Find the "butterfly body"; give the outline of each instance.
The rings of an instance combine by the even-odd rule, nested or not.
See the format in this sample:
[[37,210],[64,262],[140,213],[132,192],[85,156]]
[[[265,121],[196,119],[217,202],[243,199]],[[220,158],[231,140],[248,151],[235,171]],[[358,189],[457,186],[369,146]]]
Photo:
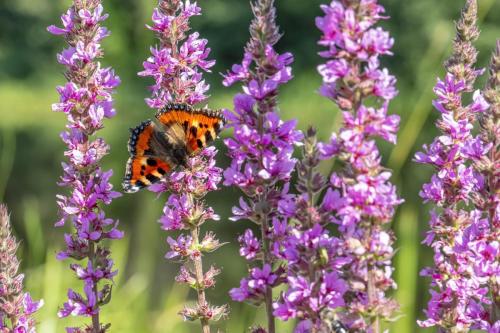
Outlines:
[[132,130],[128,145],[128,149],[130,154],[123,183],[124,192],[132,193],[159,181],[168,173],[179,166],[186,166],[188,158],[206,146],[217,137],[223,127],[225,120],[220,111],[205,109],[193,109],[185,104],[170,104],[155,115],[157,122],[146,120]]

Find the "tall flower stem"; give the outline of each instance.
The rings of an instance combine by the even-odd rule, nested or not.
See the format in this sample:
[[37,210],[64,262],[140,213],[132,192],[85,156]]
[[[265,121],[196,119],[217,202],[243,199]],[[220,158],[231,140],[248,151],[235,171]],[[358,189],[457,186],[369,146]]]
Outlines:
[[[224,171],[224,185],[239,187],[245,196],[240,199],[240,207],[234,207],[232,220],[245,219],[252,221],[259,226],[260,239],[249,229],[239,238],[241,245],[240,253],[247,259],[256,262],[250,270],[250,277],[240,280],[240,287],[230,290],[230,296],[237,301],[246,301],[255,305],[264,304],[267,316],[267,333],[274,333],[276,329],[273,311],[273,289],[286,280],[284,265],[279,264],[280,233],[283,222],[278,214],[278,202],[288,195],[288,185],[296,160],[292,158],[294,145],[299,143],[303,135],[295,129],[296,121],[282,121],[278,112],[278,87],[292,79],[290,64],[294,61],[290,53],[278,54],[274,47],[281,37],[276,24],[276,15],[273,0],[253,0],[251,4],[254,17],[250,25],[250,39],[245,48],[242,64],[235,65],[224,77],[223,85],[228,86],[241,81],[244,94],[238,94],[234,99],[234,110],[226,113],[229,127],[234,127],[234,137],[225,140],[232,161],[230,167]],[[255,328],[256,333],[261,328]]]
[[[377,299],[377,289],[375,285],[376,281],[376,277],[373,275],[377,273],[376,272],[375,268],[372,264],[368,264],[368,278],[367,285],[368,303],[375,304]],[[380,333],[380,328],[379,315],[376,313],[372,319],[372,323],[369,326],[371,332],[376,333]],[[369,238],[371,233],[371,232],[367,234]]]
[[[328,189],[326,178],[317,170],[320,162],[320,153],[315,131],[311,127],[306,133],[303,143],[303,150],[302,157],[296,165],[297,175],[296,189],[299,194],[286,197],[280,203],[280,211],[287,223],[286,231],[282,232],[283,238],[281,242],[280,254],[287,262],[288,266],[287,277],[288,287],[275,304],[275,314],[279,319],[297,318],[296,332],[332,332],[334,325],[338,325],[336,312],[342,309],[345,304],[343,297],[348,285],[339,276],[337,272],[342,268],[343,264],[334,258],[340,240],[330,235],[328,228],[332,221],[331,214],[339,199],[339,193]],[[322,201],[317,202],[317,197],[323,197]]]
[[317,68],[324,79],[320,90],[321,94],[333,100],[343,112],[343,125],[338,134],[334,133],[329,144],[323,146],[323,158],[336,158],[342,167],[330,177],[331,189],[339,192],[342,199],[332,214],[341,234],[342,243],[338,256],[348,262],[342,269],[342,278],[350,284],[350,290],[345,293],[344,298],[347,305],[344,313],[340,313],[341,321],[352,330],[379,332],[381,320],[391,320],[398,307],[397,302],[386,293],[397,286],[391,276],[394,269],[392,265],[394,235],[388,226],[394,216],[395,208],[403,201],[397,196],[395,187],[388,181],[392,173],[381,165],[381,158],[375,139],[380,138],[395,144],[399,123],[399,116],[388,114],[389,103],[397,94],[396,81],[386,68],[380,68],[380,56],[392,55],[391,49],[394,42],[387,31],[375,26],[379,20],[388,18],[383,15],[384,9],[376,0],[335,1],[321,7],[325,15],[317,18],[316,24],[323,34],[319,44],[326,49],[319,54],[328,60]]
[[[270,254],[269,248],[268,235],[270,231],[269,226],[268,217],[265,213],[260,221],[263,256],[262,262],[263,266],[272,265],[271,252]],[[275,320],[273,312],[273,291],[271,286],[267,285],[266,288],[264,298],[265,296],[265,301],[267,320],[268,333],[275,333]]]
[[[89,262],[90,260],[92,266],[95,267],[97,266],[96,259],[95,247],[95,243],[90,241],[89,246]],[[92,323],[94,332],[100,332],[100,328],[101,326],[99,318],[99,312],[98,312],[92,315]],[[99,296],[99,290],[98,292],[97,284],[94,284],[93,287],[94,296],[97,300]]]
[[[182,264],[175,281],[188,285],[196,291],[197,301],[194,306],[185,305],[179,313],[185,320],[201,322],[202,333],[211,333],[210,322],[226,318],[228,311],[227,305],[217,307],[208,304],[206,290],[215,285],[215,277],[221,271],[212,266],[207,270],[203,271],[203,255],[218,249],[221,245],[212,232],[207,232],[201,240],[200,228],[206,221],[219,219],[211,207],[207,206],[203,199],[208,192],[216,190],[221,178],[222,170],[214,165],[217,151],[212,147],[208,147],[187,158],[186,165],[178,168],[166,176],[162,182],[149,186],[150,190],[159,193],[170,193],[159,222],[166,231],[181,230],[184,234],[179,235],[177,239],[166,238],[171,250],[166,254],[166,259],[178,259]],[[210,53],[206,39],[201,39],[198,32],[189,33],[190,29],[189,21],[191,17],[201,15],[201,9],[196,2],[185,0],[160,0],[152,15],[153,25],[147,27],[156,33],[160,45],[151,47],[151,56],[143,63],[144,69],[139,75],[153,77],[152,97],[145,100],[148,106],[154,109],[164,109],[167,105],[186,104],[190,107],[207,100],[208,85],[204,82],[202,72],[209,72],[215,61],[207,59]]]
[[[201,256],[197,256],[193,261],[194,261],[196,281],[199,286],[203,285],[204,278],[203,267]],[[191,229],[191,236],[195,247],[198,247],[200,243],[199,234],[199,228],[200,227],[196,226]],[[198,298],[198,304],[207,304],[206,299],[205,292],[205,288],[198,288],[197,292]],[[204,318],[200,319],[203,333],[210,333],[210,328],[208,319]]]
[[68,293],[68,300],[59,311],[58,315],[63,318],[70,315],[91,317],[91,324],[81,328],[67,328],[68,332],[84,332],[101,333],[109,330],[110,324],[101,323],[99,316],[102,307],[111,300],[112,281],[117,272],[113,267],[113,261],[110,257],[110,250],[103,244],[104,240],[123,238],[123,233],[117,229],[118,222],[105,217],[104,206],[109,205],[113,199],[121,195],[113,190],[109,180],[113,171],[103,171],[100,166],[100,161],[109,152],[109,147],[102,138],[95,138],[98,130],[103,129],[103,119],[115,116],[112,94],[120,81],[111,68],[103,68],[98,60],[103,54],[100,42],[111,33],[100,24],[109,16],[104,14],[100,0],[74,0],[73,4],[61,18],[63,27],[49,26],[48,31],[55,35],[63,35],[69,46],[57,55],[58,62],[66,67],[65,77],[69,81],[64,85],[57,87],[61,101],[52,105],[53,111],[62,112],[67,116],[66,130],[60,134],[67,147],[65,154],[70,161],[61,163],[64,172],[59,185],[70,189],[71,195],[57,195],[61,218],[55,226],[63,226],[66,221],[71,222],[74,228],[73,233],[65,235],[66,249],[60,252],[57,257],[61,260],[71,258],[84,264],[71,263],[70,267],[76,274],[77,278],[83,282],[83,293],[78,293],[70,289]]
[[[480,137],[485,145],[491,144],[491,148],[486,158],[475,163],[476,170],[482,174],[486,181],[486,185],[481,193],[481,197],[476,200],[476,204],[487,212],[491,226],[489,238],[490,244],[493,244],[500,239],[500,199],[499,195],[500,191],[500,40],[497,40],[495,49],[491,58],[489,69],[489,79],[483,92],[485,100],[490,104],[489,109],[478,116],[480,131]],[[498,324],[500,331],[500,279],[492,277],[488,283],[492,299],[490,314],[492,325]],[[498,259],[497,262],[500,262],[500,250],[497,254]]]
[[168,231],[177,230],[187,231],[188,235],[181,234],[177,239],[166,238],[171,250],[164,256],[168,259],[178,259],[183,264],[175,281],[188,285],[197,292],[197,304],[193,307],[186,305],[179,313],[185,320],[194,321],[200,320],[203,333],[211,332],[210,321],[217,321],[227,316],[228,309],[226,305],[216,307],[209,304],[206,295],[206,290],[216,285],[214,277],[221,272],[213,266],[204,272],[202,259],[203,255],[214,251],[223,245],[217,240],[212,232],[206,233],[204,237],[200,240],[200,228],[208,220],[218,220],[219,216],[214,213],[212,208],[205,205],[202,199],[208,192],[216,189],[216,185],[221,179],[221,169],[215,167],[215,159],[216,150],[211,146],[188,160],[186,168],[174,172],[162,183],[156,184],[150,187],[151,190],[159,193],[169,191],[170,195],[164,209],[164,214],[159,221],[163,229]]
[[[421,275],[431,278],[431,298],[425,311],[427,319],[417,322],[422,327],[438,326],[440,330],[450,332],[467,332],[472,329],[482,329],[494,332],[500,330],[500,321],[496,322],[489,310],[493,300],[488,282],[498,279],[500,252],[498,223],[491,215],[491,207],[498,207],[498,198],[492,200],[488,180],[491,170],[499,169],[491,164],[496,162],[489,159],[491,150],[495,148],[495,139],[490,138],[491,131],[498,133],[490,119],[492,114],[488,102],[474,86],[476,79],[485,71],[475,68],[478,53],[472,43],[480,36],[477,24],[477,0],[467,0],[460,19],[457,23],[452,55],[445,63],[446,75],[444,80],[439,79],[434,89],[437,98],[432,103],[441,116],[437,123],[440,133],[430,145],[424,145],[424,152],[417,153],[415,157],[416,162],[433,166],[435,170],[430,182],[423,185],[420,195],[426,202],[432,202],[436,207],[431,211],[430,228],[424,243],[434,249],[434,266],[423,269]],[[478,137],[473,131],[478,117],[482,128]],[[464,100],[470,93],[472,102],[464,105]]]

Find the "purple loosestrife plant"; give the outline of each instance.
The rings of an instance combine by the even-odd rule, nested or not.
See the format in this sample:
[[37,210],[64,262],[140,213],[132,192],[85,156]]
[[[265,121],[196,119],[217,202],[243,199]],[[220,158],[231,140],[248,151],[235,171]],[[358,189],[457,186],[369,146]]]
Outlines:
[[[479,37],[477,24],[477,1],[468,0],[456,27],[457,31],[453,46],[453,55],[445,62],[446,74],[444,80],[439,79],[434,89],[437,96],[433,104],[442,117],[436,122],[441,134],[428,146],[424,145],[424,152],[416,153],[416,161],[433,166],[436,171],[430,183],[424,184],[420,194],[425,202],[431,202],[438,207],[431,211],[430,229],[423,243],[433,248],[435,266],[424,269],[420,274],[431,278],[431,299],[425,312],[427,319],[418,322],[421,327],[437,326],[448,332],[467,332],[471,329],[483,329],[492,332],[500,332],[500,321],[498,317],[498,283],[500,276],[500,236],[498,208],[499,166],[498,140],[499,136],[498,105],[498,53],[493,56],[490,80],[485,91],[486,101],[478,90],[474,91],[475,79],[484,72],[475,68],[477,52],[472,43]],[[479,118],[480,134],[476,137],[473,132],[476,118]],[[472,95],[471,102],[464,105],[463,100],[468,93]]]
[[43,305],[43,300],[37,301],[33,301],[29,293],[23,291],[23,285],[24,275],[19,272],[19,261],[17,258],[16,253],[19,244],[11,233],[11,226],[9,216],[6,205],[0,204],[0,333],[36,333],[35,326],[36,322],[32,315]]
[[489,313],[492,326],[491,331],[500,331],[500,253],[499,245],[500,239],[500,125],[500,40],[497,40],[495,49],[490,64],[490,77],[483,92],[484,97],[491,107],[483,113],[479,113],[480,139],[484,146],[491,145],[490,151],[486,155],[478,156],[474,161],[474,167],[483,177],[485,185],[474,201],[475,205],[485,213],[489,222],[489,229],[485,229],[484,238],[475,244],[477,259],[477,267],[489,269],[489,279],[488,284],[492,299]]
[[260,229],[257,236],[250,228],[239,238],[241,245],[241,255],[255,263],[248,277],[241,280],[240,287],[232,289],[230,293],[233,300],[249,302],[256,305],[265,303],[268,319],[268,333],[275,333],[275,323],[272,304],[273,300],[272,290],[285,281],[284,270],[282,266],[276,264],[279,258],[280,241],[285,235],[287,222],[278,215],[278,202],[287,196],[289,180],[296,161],[292,156],[294,146],[300,142],[302,134],[295,129],[296,121],[281,121],[278,111],[277,100],[279,86],[289,81],[292,77],[290,65],[294,59],[290,53],[278,54],[273,47],[281,37],[275,22],[274,0],[256,0],[251,3],[254,17],[250,27],[251,40],[246,45],[242,65],[235,65],[224,77],[223,85],[228,86],[241,81],[244,94],[237,95],[234,99],[234,111],[225,113],[229,124],[234,130],[234,137],[225,140],[231,160],[231,166],[224,171],[224,185],[239,187],[246,196],[241,198],[239,207],[234,207],[232,220],[247,219],[258,225]]
[[390,262],[394,254],[393,248],[394,236],[387,226],[392,220],[396,206],[403,202],[397,196],[395,187],[388,181],[392,173],[381,165],[381,157],[374,139],[381,138],[395,144],[399,121],[398,115],[388,115],[389,102],[396,96],[395,79],[386,68],[380,68],[379,56],[392,54],[390,50],[394,42],[387,31],[374,25],[383,17],[384,9],[376,0],[355,0],[351,1],[333,1],[328,5],[321,6],[325,16],[317,17],[316,24],[323,34],[319,44],[327,49],[319,54],[328,61],[318,67],[324,83],[320,90],[321,94],[333,100],[343,112],[343,125],[338,134],[333,134],[329,143],[319,146],[324,159],[334,157],[341,163],[340,170],[330,176],[331,191],[339,198],[334,200],[332,219],[339,227],[341,238],[338,248],[338,260],[345,262],[340,275],[349,285],[343,297],[346,304],[345,312],[340,313],[340,320],[352,330],[380,332],[380,320],[391,320],[399,305],[385,293],[397,287],[392,277],[393,268]]
[[[182,234],[176,239],[168,237],[167,241],[170,249],[165,258],[179,260],[182,264],[176,281],[187,285],[196,290],[198,298],[197,304],[193,307],[186,305],[180,313],[186,321],[200,320],[203,333],[210,333],[210,321],[216,321],[227,316],[228,310],[226,305],[216,307],[209,304],[206,298],[205,290],[215,285],[215,277],[220,271],[213,266],[204,273],[202,262],[202,255],[213,251],[222,246],[213,233],[207,232],[201,240],[200,228],[208,220],[219,220],[219,216],[215,214],[212,208],[207,206],[203,199],[208,192],[216,190],[222,176],[222,170],[215,165],[216,148],[209,147],[188,159],[186,168],[173,172],[166,177],[165,181],[151,186],[150,190],[159,193],[168,191],[171,193],[163,211],[163,215],[160,220],[163,229],[169,231],[178,230],[187,231],[189,234]],[[152,55],[143,63],[144,71],[140,72],[139,76],[152,76],[156,83],[151,87],[152,97],[145,100],[152,109],[160,109],[171,103],[186,103],[191,105],[203,102],[208,98],[207,93],[209,85],[204,82],[201,71],[209,72],[215,61],[207,59],[210,52],[206,39],[200,39],[198,32],[190,33],[189,20],[192,16],[201,15],[201,9],[195,2],[175,0],[160,0],[158,6],[153,12],[153,25],[147,27],[155,32],[160,44],[151,48]]]
[[[332,323],[329,319],[332,310],[342,308],[345,304],[343,296],[348,287],[347,283],[340,278],[338,274],[345,262],[337,257],[337,249],[341,246],[340,239],[331,236],[327,228],[331,223],[331,213],[341,201],[339,192],[327,188],[327,179],[316,170],[321,160],[317,144],[315,131],[311,129],[307,132],[303,148],[303,157],[297,164],[298,175],[297,184],[298,196],[287,198],[280,203],[280,213],[290,220],[280,253],[288,264],[287,280],[288,289],[275,305],[275,315],[281,319],[298,318],[297,332],[325,333],[332,332]],[[321,202],[317,203],[320,196],[324,196]]]
[[111,325],[101,323],[99,317],[101,307],[110,301],[113,278],[118,272],[114,269],[109,249],[102,244],[105,239],[119,239],[123,237],[123,233],[117,229],[118,221],[106,217],[103,208],[121,194],[113,191],[109,180],[113,171],[104,171],[100,166],[100,160],[109,152],[109,146],[100,138],[95,138],[96,132],[103,127],[103,119],[115,116],[112,94],[120,81],[111,68],[103,68],[97,59],[102,57],[101,40],[109,35],[109,31],[100,24],[109,16],[103,13],[103,8],[100,0],[75,0],[73,4],[61,18],[64,27],[50,26],[47,31],[64,37],[69,46],[56,56],[59,63],[66,66],[65,78],[69,81],[64,85],[57,87],[61,102],[53,104],[52,110],[66,114],[68,122],[65,131],[61,133],[61,138],[67,146],[65,153],[69,161],[62,163],[64,173],[58,185],[71,189],[71,195],[57,195],[61,218],[55,226],[62,226],[69,220],[74,228],[74,233],[65,235],[66,248],[56,256],[61,260],[71,258],[82,263],[74,263],[69,266],[84,285],[82,294],[70,289],[68,293],[68,300],[57,314],[63,318],[69,315],[91,317],[92,323],[82,328],[67,328],[67,332],[105,332]]

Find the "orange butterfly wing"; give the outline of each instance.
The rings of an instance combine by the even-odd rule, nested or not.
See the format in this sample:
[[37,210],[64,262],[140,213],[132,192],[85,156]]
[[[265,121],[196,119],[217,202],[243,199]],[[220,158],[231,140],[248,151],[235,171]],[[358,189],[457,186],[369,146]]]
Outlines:
[[199,109],[193,109],[189,106],[184,104],[171,104],[156,114],[156,118],[168,129],[172,125],[177,124],[181,125],[185,133],[187,150],[190,155],[205,147],[218,136],[225,123],[225,119],[219,110]]
[[150,144],[155,130],[154,124],[149,120],[142,123],[134,129],[132,131],[128,146],[131,156],[127,163],[125,176],[122,185],[125,192],[130,193],[136,192],[141,189],[159,181],[163,176],[172,169],[169,163],[153,155]]

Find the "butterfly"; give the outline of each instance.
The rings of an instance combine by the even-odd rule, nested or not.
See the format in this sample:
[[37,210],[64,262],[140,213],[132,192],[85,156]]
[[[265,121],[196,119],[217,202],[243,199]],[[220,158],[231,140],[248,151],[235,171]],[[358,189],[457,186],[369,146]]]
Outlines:
[[226,121],[220,110],[200,109],[194,109],[186,104],[169,104],[163,109],[157,112],[155,116],[157,122],[146,120],[136,127],[130,129],[131,133],[128,143],[128,148],[130,155],[126,167],[126,171],[122,186],[125,192],[133,193],[159,181],[169,172],[180,166],[186,167],[188,157],[195,154],[216,138],[222,129]]

